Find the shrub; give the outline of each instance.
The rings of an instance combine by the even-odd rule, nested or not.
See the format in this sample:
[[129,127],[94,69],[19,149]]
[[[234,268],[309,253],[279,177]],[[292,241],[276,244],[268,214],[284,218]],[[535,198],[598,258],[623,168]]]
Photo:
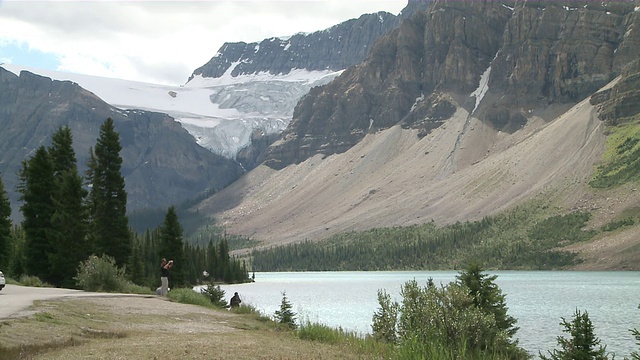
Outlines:
[[206,286],[208,287],[201,289],[201,293],[207,297],[214,306],[222,308],[226,308],[227,304],[224,298],[226,292],[219,287],[221,286],[216,286],[211,283]]
[[211,307],[211,302],[208,297],[201,293],[197,292],[192,289],[188,288],[178,288],[170,291],[167,296],[170,299],[180,303],[197,305],[207,307]]
[[100,257],[93,255],[79,265],[77,276],[74,278],[80,288],[86,291],[120,292],[124,292],[128,282],[125,276],[125,269],[117,267],[114,258],[107,255]]
[[22,286],[39,287],[52,287],[50,284],[46,283],[41,280],[37,276],[21,275],[20,279],[19,280],[19,284],[24,285]]
[[517,346],[517,342],[510,340],[517,330],[514,318],[508,316],[502,292],[494,283],[495,277],[483,274],[479,265],[474,265],[459,274],[456,281],[437,288],[430,279],[426,287],[419,287],[415,280],[405,283],[401,289],[402,303],[393,302],[385,292],[379,290],[378,299],[381,308],[373,315],[373,337],[397,344],[395,356],[399,358],[425,358],[429,359],[452,358],[459,359],[464,358],[483,359],[498,358],[521,359],[529,358],[527,352]]
[[378,290],[378,302],[380,306],[380,309],[374,313],[372,327],[372,331],[375,338],[389,343],[394,344],[397,342],[397,332],[398,304],[391,301],[390,295],[383,290]]

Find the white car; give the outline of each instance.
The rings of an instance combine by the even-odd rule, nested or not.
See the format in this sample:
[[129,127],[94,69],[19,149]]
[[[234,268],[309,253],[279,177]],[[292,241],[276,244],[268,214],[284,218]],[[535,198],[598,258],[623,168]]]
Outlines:
[[2,272],[1,270],[0,272],[0,289],[1,291],[4,287],[6,282],[5,283],[5,278],[3,273]]

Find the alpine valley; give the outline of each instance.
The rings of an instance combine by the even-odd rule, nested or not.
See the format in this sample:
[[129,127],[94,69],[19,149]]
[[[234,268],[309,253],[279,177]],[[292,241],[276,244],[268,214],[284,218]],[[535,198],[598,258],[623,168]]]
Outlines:
[[62,125],[70,126],[81,172],[86,168],[89,147],[95,143],[101,122],[111,116],[120,135],[129,212],[189,203],[189,211],[208,218],[229,233],[250,237],[263,248],[293,243],[322,241],[343,234],[378,229],[474,222],[527,209],[539,209],[539,222],[576,213],[589,215],[581,230],[596,233],[583,242],[568,236],[556,238],[553,248],[578,254],[574,269],[640,269],[640,87],[640,4],[636,1],[410,1],[400,14],[368,14],[314,33],[266,39],[258,43],[227,43],[182,86],[164,86],[3,65],[0,69],[0,169],[13,209],[14,221],[20,218],[16,176],[22,163]]

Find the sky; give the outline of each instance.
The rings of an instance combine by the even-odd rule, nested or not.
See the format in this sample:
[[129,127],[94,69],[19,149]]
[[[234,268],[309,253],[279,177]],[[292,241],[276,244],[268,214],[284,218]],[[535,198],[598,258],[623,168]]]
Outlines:
[[139,0],[135,1],[64,1],[0,0],[0,62],[37,68],[168,85],[180,85],[185,83],[194,70],[209,61],[225,42],[258,42],[268,37],[293,35],[300,32],[312,32],[325,29],[344,21],[368,13],[386,11],[397,15],[407,3],[407,0],[314,0],[158,1]]

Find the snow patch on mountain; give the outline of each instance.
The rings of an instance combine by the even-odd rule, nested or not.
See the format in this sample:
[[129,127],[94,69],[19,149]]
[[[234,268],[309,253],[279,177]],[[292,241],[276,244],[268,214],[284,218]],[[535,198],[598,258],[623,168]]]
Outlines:
[[251,144],[251,133],[258,130],[268,134],[278,133],[284,130],[290,122],[296,102],[313,87],[328,83],[339,75],[342,71],[309,71],[302,69],[293,69],[289,73],[273,75],[267,72],[233,77],[230,73],[237,64],[233,64],[225,74],[218,78],[207,78],[197,76],[183,86],[170,86],[31,68],[12,64],[3,64],[5,69],[19,75],[20,71],[24,70],[56,80],[71,81],[93,93],[112,106],[124,109],[138,109],[166,113],[176,119],[196,140],[198,144],[217,154],[233,159],[241,149]]

